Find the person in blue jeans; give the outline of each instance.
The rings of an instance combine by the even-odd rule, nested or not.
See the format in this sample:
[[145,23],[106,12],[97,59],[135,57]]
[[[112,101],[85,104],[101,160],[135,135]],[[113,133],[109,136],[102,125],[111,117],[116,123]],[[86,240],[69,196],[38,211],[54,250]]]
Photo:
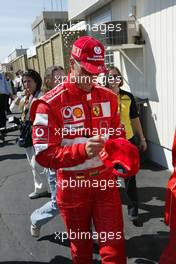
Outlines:
[[48,169],[44,169],[46,170],[45,173],[48,179],[48,183],[50,188],[51,194],[51,200],[38,209],[35,210],[31,215],[31,235],[35,237],[39,237],[40,233],[40,230],[41,226],[45,224],[55,217],[58,213],[58,209],[56,203],[56,172],[52,170]]
[[[41,227],[52,219],[59,213],[56,202],[56,171],[49,169],[45,169],[44,173],[47,177],[51,193],[51,200],[43,205],[43,206],[35,210],[31,215],[31,235],[34,237],[39,237]],[[63,68],[60,66],[54,66],[47,68],[47,69],[45,73],[44,80],[43,93],[45,93],[48,91],[52,89],[64,80],[65,73]]]

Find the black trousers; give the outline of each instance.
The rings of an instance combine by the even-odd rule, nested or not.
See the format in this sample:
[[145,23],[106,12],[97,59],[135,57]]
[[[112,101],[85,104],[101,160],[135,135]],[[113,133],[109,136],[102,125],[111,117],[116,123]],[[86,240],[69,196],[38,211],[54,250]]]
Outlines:
[[7,95],[5,94],[0,94],[0,128],[5,127],[6,125],[6,101]]
[[[136,183],[136,176],[134,175],[124,180],[125,185],[125,189],[128,197],[129,202],[128,207],[128,214],[132,216],[136,216],[138,213],[138,195]],[[136,145],[135,137],[134,137],[129,140],[132,144]]]

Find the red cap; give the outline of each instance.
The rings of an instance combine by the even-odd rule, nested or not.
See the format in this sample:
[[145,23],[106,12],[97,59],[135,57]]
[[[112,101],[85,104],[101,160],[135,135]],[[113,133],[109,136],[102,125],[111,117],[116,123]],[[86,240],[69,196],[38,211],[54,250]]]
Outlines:
[[82,36],[73,43],[73,47],[72,49],[71,56],[75,58],[85,70],[93,74],[98,74],[107,71],[104,62],[104,47],[102,43],[98,40],[90,36]]
[[[113,167],[117,170],[114,170],[114,173],[118,176],[125,177],[129,177],[135,175],[139,170],[140,161],[139,156],[138,149],[131,143],[127,140],[123,138],[118,138],[116,139],[110,139],[105,142],[105,149],[100,153],[100,157],[104,163],[106,167]],[[122,173],[122,172],[118,171],[118,167],[117,165],[119,165],[126,171]]]

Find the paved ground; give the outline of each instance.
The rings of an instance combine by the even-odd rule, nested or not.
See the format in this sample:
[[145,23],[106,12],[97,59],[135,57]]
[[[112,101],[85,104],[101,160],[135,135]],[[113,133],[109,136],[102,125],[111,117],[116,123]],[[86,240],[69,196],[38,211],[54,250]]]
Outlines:
[[[18,132],[13,132],[8,135],[5,145],[0,142],[0,263],[24,263],[37,264],[41,263],[60,264],[71,264],[70,258],[69,245],[68,240],[63,243],[58,239],[55,239],[55,232],[64,231],[64,227],[59,216],[43,227],[41,231],[41,235],[40,239],[35,239],[31,237],[29,231],[30,223],[29,219],[30,215],[34,209],[39,207],[49,200],[46,198],[42,198],[35,200],[29,200],[28,195],[33,189],[31,172],[24,153],[23,149],[18,148],[14,142]],[[128,260],[128,264],[137,263],[145,264],[152,263],[157,263],[163,249],[167,242],[168,232],[168,228],[164,225],[163,220],[165,187],[171,172],[155,166],[149,163],[145,163],[138,176],[138,182],[140,202],[140,218],[136,226],[128,221],[126,211],[126,205],[127,201],[122,188],[122,197],[124,216],[126,245]],[[95,246],[95,257],[98,256],[97,246]]]

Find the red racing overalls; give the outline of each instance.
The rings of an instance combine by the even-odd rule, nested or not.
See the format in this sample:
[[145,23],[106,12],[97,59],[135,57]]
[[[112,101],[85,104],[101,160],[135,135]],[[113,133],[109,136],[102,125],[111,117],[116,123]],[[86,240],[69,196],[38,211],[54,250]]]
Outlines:
[[[57,203],[65,223],[70,240],[73,263],[78,264],[88,264],[92,263],[92,233],[94,238],[97,238],[99,242],[99,251],[103,264],[126,264],[126,259],[124,246],[123,225],[121,203],[115,177],[114,176],[111,169],[106,168],[99,156],[88,159],[85,149],[85,145],[89,137],[92,137],[105,131],[112,138],[119,137],[119,130],[118,129],[120,121],[117,109],[117,98],[115,94],[106,88],[94,85],[90,93],[87,93],[80,89],[77,84],[73,83],[67,81],[50,91],[41,98],[33,103],[30,115],[33,122],[33,141],[36,153],[36,159],[38,163],[45,167],[57,170]],[[96,232],[91,233],[91,228],[92,220],[95,227]],[[87,185],[80,187],[80,183],[87,180]],[[62,183],[69,182],[68,186],[64,187]],[[69,183],[74,180],[74,187]],[[101,186],[106,182],[106,188]],[[111,186],[108,185],[111,180]]]
[[165,214],[165,223],[170,227],[169,240],[169,241],[162,254],[159,261],[159,264],[166,264],[164,263],[171,264],[175,264],[176,262],[176,253],[175,249],[176,241],[176,130],[175,132],[174,139],[172,149],[172,165],[173,163],[174,170],[168,182],[166,192]]

